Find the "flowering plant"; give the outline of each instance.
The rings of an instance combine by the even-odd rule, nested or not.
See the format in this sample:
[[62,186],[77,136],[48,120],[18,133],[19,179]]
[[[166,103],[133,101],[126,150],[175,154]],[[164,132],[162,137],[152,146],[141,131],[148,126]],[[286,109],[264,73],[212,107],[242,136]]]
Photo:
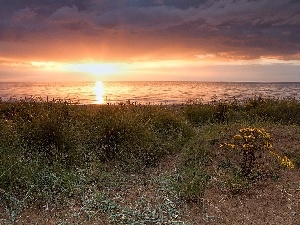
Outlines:
[[290,168],[294,168],[292,161],[285,156],[281,156],[272,150],[271,151],[272,145],[272,139],[269,133],[268,133],[263,129],[255,128],[251,128],[247,127],[249,128],[244,128],[240,129],[238,134],[233,137],[233,143],[223,143],[220,147],[228,149],[232,149],[237,150],[242,152],[242,161],[241,166],[243,175],[247,176],[247,175],[251,174],[254,168],[254,165],[257,158],[264,151],[269,151],[269,153],[276,157],[283,166]]

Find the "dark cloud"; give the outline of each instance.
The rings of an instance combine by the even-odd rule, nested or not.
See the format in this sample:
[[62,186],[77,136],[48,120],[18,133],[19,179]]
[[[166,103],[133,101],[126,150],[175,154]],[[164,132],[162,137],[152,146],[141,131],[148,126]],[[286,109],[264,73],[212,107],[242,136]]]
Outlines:
[[[300,45],[300,23],[299,19],[300,3],[292,2],[290,5],[288,1],[213,1],[207,1],[206,4],[208,7],[200,9],[194,20],[186,21],[181,24],[169,28],[170,33],[174,35],[178,34],[183,38],[198,38],[199,42],[198,48],[201,49],[201,45],[204,45],[203,51],[214,51],[214,53],[219,53],[223,51],[230,52],[234,52],[237,58],[247,55],[251,58],[258,58],[265,55],[282,55],[283,58],[295,57],[299,59]],[[216,42],[217,49],[204,43],[210,44],[211,39]]]
[[27,7],[18,11],[13,14],[13,20],[17,21],[15,22],[19,22],[21,21],[34,19],[34,18],[36,15],[36,13],[31,10],[31,9]]
[[[113,45],[109,48],[119,51],[114,46],[121,46],[122,51],[134,40],[136,51],[143,55],[152,54],[148,45],[152,45],[152,49],[156,52],[164,45],[166,50],[159,55],[168,59],[168,49],[172,50],[169,56],[179,54],[192,57],[196,54],[212,54],[233,59],[258,58],[262,56],[274,56],[284,59],[299,59],[300,45],[300,2],[296,0],[204,0],[85,0],[0,0],[0,43],[9,41],[24,42],[37,41],[43,43],[43,39],[54,42],[58,40],[68,45],[69,39],[86,41],[84,45]],[[138,58],[135,54],[132,58]],[[87,40],[93,39],[92,43]]]
[[117,1],[105,0],[100,1],[96,0],[89,0],[87,4],[88,5],[97,6],[95,7],[100,7],[105,10],[114,8],[135,7],[140,8],[149,7],[164,6],[182,9],[184,10],[190,8],[197,8],[208,1],[209,0],[121,0]]

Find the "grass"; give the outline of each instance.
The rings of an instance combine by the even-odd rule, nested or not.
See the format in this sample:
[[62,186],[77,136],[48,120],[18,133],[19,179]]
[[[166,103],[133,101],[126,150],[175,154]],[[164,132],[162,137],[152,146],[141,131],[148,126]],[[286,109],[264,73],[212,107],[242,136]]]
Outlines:
[[[14,102],[0,102],[0,223],[12,224],[20,222],[26,212],[45,212],[60,211],[62,218],[55,220],[61,224],[67,224],[68,219],[77,223],[96,222],[106,224],[188,224],[188,205],[195,202],[202,202],[207,191],[216,188],[227,195],[236,195],[252,190],[262,180],[274,180],[279,179],[282,169],[272,158],[262,158],[263,169],[253,174],[252,179],[245,178],[241,172],[240,161],[242,156],[237,153],[224,151],[219,148],[220,143],[228,142],[238,129],[245,127],[257,127],[264,128],[275,134],[278,139],[283,135],[285,139],[290,139],[290,143],[282,143],[278,140],[277,148],[292,160],[298,170],[300,163],[300,149],[294,143],[300,142],[300,101],[293,99],[270,99],[254,98],[243,101],[217,101],[205,104],[201,102],[189,101],[186,105],[176,106],[119,104],[98,106],[73,104],[69,102],[55,101],[45,102],[38,99],[25,100]],[[37,217],[44,220],[43,215]]]

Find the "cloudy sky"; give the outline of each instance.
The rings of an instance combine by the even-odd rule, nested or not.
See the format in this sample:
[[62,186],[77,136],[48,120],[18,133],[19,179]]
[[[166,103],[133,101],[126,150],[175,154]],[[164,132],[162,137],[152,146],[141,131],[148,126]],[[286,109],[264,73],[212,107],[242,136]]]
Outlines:
[[102,79],[107,80],[184,80],[217,81],[300,81],[300,0],[294,0],[0,0],[0,81],[77,81]]

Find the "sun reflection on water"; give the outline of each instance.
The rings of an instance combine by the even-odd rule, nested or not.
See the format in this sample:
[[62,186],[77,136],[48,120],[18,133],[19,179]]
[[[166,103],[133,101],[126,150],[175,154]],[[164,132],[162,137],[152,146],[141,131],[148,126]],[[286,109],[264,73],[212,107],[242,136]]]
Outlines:
[[95,84],[95,90],[96,100],[96,104],[103,104],[104,102],[104,97],[103,99],[104,91],[104,86],[102,81],[97,81]]

